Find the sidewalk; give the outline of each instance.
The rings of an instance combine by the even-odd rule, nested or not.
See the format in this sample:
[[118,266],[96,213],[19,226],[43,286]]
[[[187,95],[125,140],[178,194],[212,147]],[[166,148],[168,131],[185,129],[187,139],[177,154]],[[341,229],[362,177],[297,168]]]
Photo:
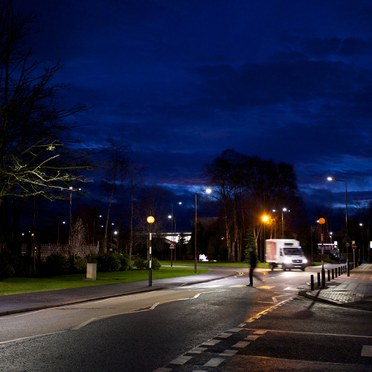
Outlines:
[[[150,287],[147,281],[98,286],[41,292],[12,295],[4,296],[0,296],[0,316],[11,314],[37,310],[71,304],[84,302],[92,300],[152,291],[216,280],[237,274],[231,270],[217,269],[204,274],[175,278],[155,280]],[[317,301],[323,301],[337,305],[348,306],[372,311],[372,264],[364,264],[350,271],[350,277],[345,273],[330,281],[326,281],[326,288],[315,288],[312,292],[310,289],[300,292],[300,294]]]
[[362,309],[372,311],[372,264],[363,264],[350,271],[350,276],[347,276],[346,272],[331,281],[326,281],[325,288],[316,288],[313,290],[306,290],[301,292],[299,294],[317,301],[321,301],[337,305]]

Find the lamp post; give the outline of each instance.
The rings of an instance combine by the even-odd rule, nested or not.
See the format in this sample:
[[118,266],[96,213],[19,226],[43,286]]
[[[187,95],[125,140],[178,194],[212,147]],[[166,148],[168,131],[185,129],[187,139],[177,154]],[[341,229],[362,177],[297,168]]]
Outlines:
[[332,181],[340,182],[344,183],[345,187],[345,234],[344,241],[346,249],[346,255],[347,273],[348,277],[350,275],[349,266],[349,262],[348,251],[350,244],[349,240],[348,227],[348,186],[346,180],[340,179],[336,179],[330,176],[328,178],[327,176],[327,181],[333,182]]
[[262,240],[260,256],[260,260],[263,261],[265,248],[266,229],[266,224],[270,223],[270,216],[265,213],[265,214],[262,215],[261,220],[263,224],[263,229]]
[[[364,251],[364,243],[363,230],[363,226],[364,226],[362,222],[359,223],[360,231],[360,236],[361,238],[360,242],[359,257],[359,262],[364,262],[364,256],[365,258]],[[361,255],[360,253],[361,251]]]
[[73,192],[80,191],[81,191],[81,188],[75,189],[74,187],[70,186],[69,189],[69,226],[69,246],[71,246],[72,242],[72,196]]
[[[284,213],[286,212],[290,212],[290,210],[285,207],[284,206],[281,210],[281,237],[283,240],[284,236]],[[272,210],[274,213],[278,211],[275,209]]]
[[[198,214],[198,193],[195,193],[194,198],[194,213],[195,211],[194,220],[194,271],[196,274],[197,270],[197,260],[198,262],[197,255],[198,250],[197,247],[197,234]],[[212,189],[208,188],[205,191],[206,194],[210,194],[212,193]]]
[[321,263],[322,267],[321,271],[322,283],[322,288],[326,287],[325,286],[325,279],[324,260],[324,256],[323,258],[324,252],[324,239],[323,226],[326,222],[325,218],[319,218],[317,222],[321,225]]
[[149,225],[149,238],[148,257],[148,286],[151,287],[152,285],[152,234],[151,227],[154,222],[155,222],[155,218],[151,215],[147,217],[147,222]]

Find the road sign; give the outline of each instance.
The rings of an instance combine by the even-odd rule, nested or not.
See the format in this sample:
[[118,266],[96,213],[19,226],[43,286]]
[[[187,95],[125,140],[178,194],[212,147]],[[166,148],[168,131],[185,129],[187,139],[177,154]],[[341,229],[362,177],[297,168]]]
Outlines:
[[174,243],[170,244],[169,248],[171,249],[175,249],[175,245],[173,244]]
[[354,251],[357,247],[357,245],[356,244],[352,244],[352,248]]

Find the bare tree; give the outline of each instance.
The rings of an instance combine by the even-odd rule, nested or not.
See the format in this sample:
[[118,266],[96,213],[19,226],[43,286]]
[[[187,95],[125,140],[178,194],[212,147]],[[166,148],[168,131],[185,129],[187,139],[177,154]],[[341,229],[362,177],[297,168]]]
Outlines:
[[[32,60],[30,50],[23,46],[24,37],[30,22],[26,19],[19,19],[13,14],[11,1],[3,1],[0,5],[0,185],[0,200],[1,226],[4,227],[8,202],[15,198],[27,199],[33,197],[42,197],[50,200],[65,199],[68,195],[68,188],[73,183],[86,181],[80,173],[88,167],[73,161],[68,155],[68,150],[61,139],[61,134],[67,130],[64,119],[81,110],[81,106],[65,109],[59,108],[56,98],[62,86],[52,84],[52,80],[59,69],[58,65],[50,67],[44,67],[39,63]],[[3,248],[5,239],[2,233],[0,241]]]

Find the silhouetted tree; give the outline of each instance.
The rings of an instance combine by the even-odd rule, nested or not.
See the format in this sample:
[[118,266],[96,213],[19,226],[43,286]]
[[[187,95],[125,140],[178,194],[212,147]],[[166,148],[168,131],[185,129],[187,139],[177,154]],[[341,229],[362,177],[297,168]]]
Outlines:
[[244,233],[249,229],[253,234],[257,242],[262,226],[259,219],[260,214],[272,208],[280,209],[284,204],[291,205],[299,201],[296,176],[292,166],[284,163],[279,163],[245,155],[232,150],[226,150],[210,164],[205,167],[205,172],[211,182],[217,189],[215,194],[221,205],[221,212],[225,225],[226,241],[229,261],[242,261]]
[[1,245],[0,251],[5,245],[6,216],[10,214],[11,203],[16,199],[27,199],[41,197],[51,200],[68,198],[68,189],[73,182],[84,182],[84,177],[78,173],[87,167],[68,154],[68,150],[61,139],[62,133],[66,130],[65,119],[80,110],[81,106],[65,109],[59,107],[56,98],[62,87],[51,83],[60,66],[44,67],[39,63],[32,60],[30,50],[24,47],[22,43],[30,22],[26,19],[18,19],[13,13],[11,1],[1,1],[0,6],[0,186],[0,207],[2,232],[0,238]]

